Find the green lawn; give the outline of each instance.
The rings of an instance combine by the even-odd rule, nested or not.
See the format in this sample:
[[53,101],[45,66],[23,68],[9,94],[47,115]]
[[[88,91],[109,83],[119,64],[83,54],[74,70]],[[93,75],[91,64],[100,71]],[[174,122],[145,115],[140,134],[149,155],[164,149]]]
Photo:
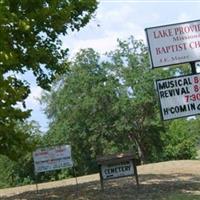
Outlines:
[[200,193],[199,195],[197,194],[170,194],[169,196],[160,198],[162,200],[200,200]]
[[[35,190],[35,185],[25,190],[21,193],[18,188],[0,190],[0,196],[0,200],[17,200],[21,199],[26,200],[93,200],[200,200],[200,161],[173,161],[169,162],[139,166],[139,178],[140,186],[137,188],[134,177],[129,177],[106,181],[104,185],[105,190],[101,191],[100,183],[98,174],[90,176],[84,177],[81,179],[78,178],[78,191],[74,178],[70,184],[65,185],[65,181],[60,185],[56,182],[52,182],[52,187],[46,188],[39,184],[39,193],[37,194]],[[84,179],[88,181],[79,181]],[[4,192],[4,197],[1,196]]]

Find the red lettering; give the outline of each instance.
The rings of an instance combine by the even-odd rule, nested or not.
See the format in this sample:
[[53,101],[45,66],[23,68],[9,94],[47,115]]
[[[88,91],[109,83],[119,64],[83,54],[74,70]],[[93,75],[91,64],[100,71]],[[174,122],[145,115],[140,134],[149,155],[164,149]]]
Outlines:
[[191,42],[189,45],[189,46],[191,49],[198,48],[200,47],[200,41],[194,41],[196,42]]
[[198,83],[199,81],[198,77],[194,77],[194,83]]
[[186,104],[189,100],[189,95],[187,95],[185,96]]
[[164,29],[166,30],[162,30],[154,31],[153,34],[155,39],[160,38],[168,37],[173,36],[173,34],[172,29]]
[[199,91],[199,86],[198,85],[194,85],[194,91],[197,92]]

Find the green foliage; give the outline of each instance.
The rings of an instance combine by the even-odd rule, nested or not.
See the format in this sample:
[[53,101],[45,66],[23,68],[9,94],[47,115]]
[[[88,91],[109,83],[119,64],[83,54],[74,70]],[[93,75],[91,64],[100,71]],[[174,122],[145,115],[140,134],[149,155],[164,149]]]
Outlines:
[[12,0],[4,0],[0,2],[1,33],[0,31],[1,44],[0,49],[1,61],[0,65],[2,74],[11,71],[24,73],[28,70],[32,70],[37,79],[39,85],[44,88],[48,88],[49,85],[54,78],[56,73],[61,74],[66,70],[62,62],[66,59],[67,51],[61,49],[62,42],[59,38],[60,33],[64,35],[70,30],[78,30],[87,24],[91,17],[97,6],[97,2],[94,0],[85,1],[79,0],[68,1],[64,0],[59,1],[33,0],[29,1],[25,0],[16,2]]
[[112,76],[107,74],[106,69],[99,62],[99,55],[91,49],[83,50],[79,53],[78,53],[74,62],[69,71],[61,82],[62,86],[45,97],[45,99],[49,105],[47,109],[48,115],[52,120],[51,127],[46,140],[52,143],[71,143],[76,165],[80,174],[84,174],[95,170],[97,166],[95,160],[96,155],[103,153],[105,145],[108,141],[104,137],[109,134],[111,128],[109,122],[113,121],[115,116],[111,116],[112,110],[112,104],[118,99],[117,94],[112,85],[119,85],[118,81],[113,78]]
[[[16,151],[18,151],[14,153],[17,154],[19,158],[15,159],[12,159],[14,157],[10,156],[11,160],[8,156],[0,155],[0,187],[5,187],[12,186],[21,185],[29,183],[33,183],[35,179],[34,174],[32,151],[35,150],[36,146],[41,145],[42,141],[41,132],[40,133],[38,124],[33,121],[32,122],[18,123],[17,124],[15,128],[19,134],[20,133],[20,137],[23,135],[27,136],[21,145],[16,147]],[[26,145],[28,146],[23,146]]]
[[51,93],[44,94],[43,101],[47,104],[46,113],[51,121],[50,128],[46,136],[46,140],[49,144],[64,143],[68,143],[72,145],[74,159],[79,174],[83,174],[90,173],[97,170],[97,166],[95,160],[97,155],[126,151],[133,151],[137,154],[138,153],[141,159],[148,161],[154,156],[154,160],[158,158],[162,148],[160,136],[160,132],[162,125],[159,120],[157,100],[155,93],[153,80],[155,75],[149,68],[147,50],[141,41],[136,41],[132,38],[128,41],[119,41],[118,49],[108,54],[108,58],[106,62],[100,62],[100,56],[93,49],[82,50],[77,54],[75,60],[71,63],[70,70],[56,82]]
[[[169,159],[182,159],[193,158],[195,150],[196,141],[196,137],[189,137],[188,132],[195,134],[194,123],[197,131],[199,129],[197,125],[197,120],[191,121],[184,120],[180,125],[168,121],[168,126],[160,120],[160,114],[157,97],[154,86],[154,80],[169,77],[175,74],[187,72],[187,66],[184,66],[184,70],[178,67],[167,70],[158,69],[152,71],[149,65],[147,49],[142,41],[137,41],[132,37],[127,41],[118,41],[118,46],[116,50],[106,54],[107,58],[103,61],[101,61],[99,54],[92,49],[81,50],[70,64],[68,72],[54,83],[53,90],[49,93],[44,94],[42,101],[46,104],[46,113],[51,121],[49,130],[45,137],[46,143],[50,144],[65,143],[71,144],[72,148],[73,156],[79,175],[91,173],[97,171],[97,166],[95,160],[98,155],[103,155],[116,152],[133,151],[139,158],[143,162],[154,162]],[[188,126],[188,122],[193,122],[193,126]],[[186,130],[186,126],[191,127]],[[181,126],[185,130],[182,132]]]
[[134,151],[138,153],[140,158],[142,162],[150,161],[153,154],[155,158],[157,153],[160,153],[162,144],[160,138],[160,131],[162,128],[162,123],[160,123],[158,107],[156,94],[154,88],[154,79],[161,77],[161,71],[152,71],[149,65],[148,54],[147,49],[142,41],[135,41],[132,36],[128,41],[119,41],[119,47],[115,51],[110,53],[111,63],[112,68],[119,77],[119,79],[123,81],[123,84],[121,84],[121,91],[123,91],[123,94],[119,100],[119,104],[115,107],[117,112],[118,118],[115,123],[118,131],[118,140],[117,144],[119,144],[121,138],[127,138],[129,144],[132,143],[132,147]]
[[16,146],[23,146],[23,140],[25,140],[25,134],[15,131],[16,120],[23,121],[30,115],[30,110],[23,110],[15,106],[21,102],[25,109],[25,100],[30,92],[29,86],[28,82],[22,81],[17,78],[15,74],[24,74],[28,71],[32,71],[36,79],[38,85],[45,89],[50,89],[51,83],[55,78],[57,74],[63,74],[66,70],[67,64],[66,62],[68,49],[64,50],[61,47],[62,43],[58,36],[68,34],[68,32],[77,30],[86,25],[91,18],[93,13],[97,7],[97,3],[96,0],[90,0],[86,1],[78,0],[62,0],[58,1],[54,0],[50,1],[44,0],[24,0],[20,1],[10,0],[1,0],[0,5],[0,86],[0,154],[4,154],[11,157],[12,159],[18,157],[15,153]]
[[[20,137],[24,136],[22,145],[18,149],[18,153],[23,152],[17,162],[0,157],[0,172],[2,169],[2,181],[0,181],[0,186],[17,185],[34,182],[34,173],[32,155],[23,150],[29,148],[29,152],[35,150],[36,146],[43,146],[63,144],[70,144],[72,147],[72,152],[76,170],[78,175],[89,174],[97,171],[98,167],[96,161],[97,155],[104,155],[112,153],[130,151],[134,152],[143,162],[153,162],[172,159],[190,159],[196,156],[196,147],[198,144],[200,124],[198,118],[194,120],[177,120],[166,122],[161,122],[158,100],[154,87],[154,80],[171,76],[178,73],[184,73],[188,70],[186,65],[183,70],[178,68],[174,68],[167,70],[150,70],[147,49],[141,41],[136,41],[132,37],[127,41],[118,41],[118,46],[116,50],[107,54],[107,58],[102,62],[99,54],[92,49],[81,50],[70,63],[68,71],[57,79],[54,83],[51,92],[44,92],[42,100],[46,105],[45,111],[50,121],[50,128],[47,133],[43,137],[39,136],[38,127],[34,124],[15,122],[15,131],[21,133]],[[71,169],[65,169],[52,172],[39,173],[38,180],[41,182],[51,180],[57,180],[75,175]],[[5,165],[9,162],[9,166]]]
[[11,175],[10,177],[12,170],[12,166],[11,162],[12,163],[8,158],[8,157],[1,155],[0,156],[0,188],[6,187],[10,186],[11,180]]
[[197,151],[197,143],[199,138],[199,132],[198,134],[199,127],[198,122],[199,124],[199,120],[188,120],[178,119],[180,120],[175,120],[170,123],[168,128],[166,132],[163,136],[164,146],[164,156],[163,154],[164,159],[168,160],[175,159],[179,160],[182,159],[193,159],[196,157]]

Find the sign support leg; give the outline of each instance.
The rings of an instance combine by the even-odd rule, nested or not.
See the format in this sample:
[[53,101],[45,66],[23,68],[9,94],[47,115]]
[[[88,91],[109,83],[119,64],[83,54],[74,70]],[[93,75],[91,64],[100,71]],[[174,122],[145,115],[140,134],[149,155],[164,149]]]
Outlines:
[[138,189],[139,187],[139,182],[137,170],[136,164],[133,160],[132,163],[133,161],[134,171],[135,176],[137,187]]
[[38,186],[38,177],[36,172],[35,174],[35,179],[36,189],[37,195],[39,193]]
[[104,191],[104,187],[103,178],[101,171],[101,165],[99,165],[99,170],[100,180],[101,186],[101,190]]
[[73,167],[73,171],[76,183],[76,193],[78,197],[78,180],[76,174],[75,167]]

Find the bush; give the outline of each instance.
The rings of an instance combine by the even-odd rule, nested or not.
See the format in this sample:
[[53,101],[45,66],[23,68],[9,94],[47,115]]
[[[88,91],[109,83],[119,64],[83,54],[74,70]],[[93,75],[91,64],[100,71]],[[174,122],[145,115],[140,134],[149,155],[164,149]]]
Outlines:
[[182,120],[175,120],[170,123],[166,133],[163,136],[164,147],[163,151],[164,150],[163,154],[164,160],[172,160],[189,159],[193,159],[196,157],[197,153],[197,133],[193,130],[196,130],[194,126],[191,130],[192,125],[196,122],[193,120],[189,120],[191,121],[180,119]]

